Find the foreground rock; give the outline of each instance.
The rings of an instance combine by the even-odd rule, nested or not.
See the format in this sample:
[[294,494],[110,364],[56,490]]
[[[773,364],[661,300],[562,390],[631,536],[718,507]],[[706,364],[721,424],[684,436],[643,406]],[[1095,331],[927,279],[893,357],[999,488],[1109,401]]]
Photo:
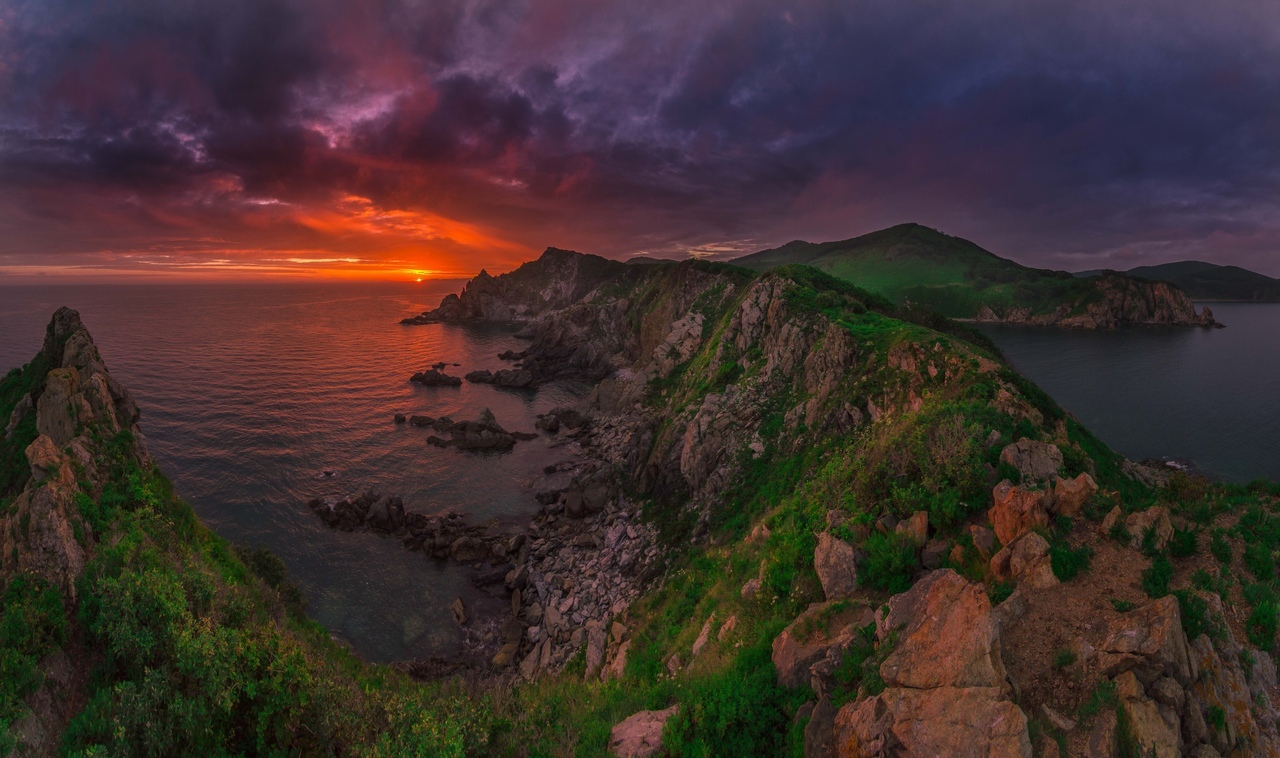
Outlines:
[[635,714],[616,725],[611,731],[609,747],[610,754],[619,758],[650,758],[659,754],[662,748],[662,734],[668,720],[678,713],[678,705],[659,711],[643,711]]
[[825,596],[829,600],[835,600],[852,595],[857,590],[857,557],[855,549],[848,543],[834,537],[827,532],[819,533],[814,558],[814,565]]
[[820,694],[828,687],[830,676],[842,659],[846,651],[858,638],[861,629],[875,620],[875,613],[863,603],[844,607],[832,602],[812,605],[792,622],[772,643],[772,657],[780,686],[790,688],[810,686]]
[[1024,533],[1031,530],[1048,526],[1048,515],[1045,505],[1045,492],[1014,485],[1005,479],[993,489],[993,505],[988,513],[992,528],[1002,544],[1008,545]]
[[877,634],[880,644],[896,644],[879,668],[887,688],[877,695],[852,702],[840,709],[834,720],[836,750],[839,756],[877,756],[889,754],[977,756],[1031,756],[1026,716],[1010,699],[1010,687],[1001,653],[999,628],[982,585],[970,583],[948,568],[930,573],[907,592],[895,596],[876,614]]
[[1056,478],[1052,491],[1052,497],[1049,504],[1050,509],[1057,514],[1073,518],[1093,496],[1098,492],[1099,488],[1092,476],[1085,471],[1072,479]]

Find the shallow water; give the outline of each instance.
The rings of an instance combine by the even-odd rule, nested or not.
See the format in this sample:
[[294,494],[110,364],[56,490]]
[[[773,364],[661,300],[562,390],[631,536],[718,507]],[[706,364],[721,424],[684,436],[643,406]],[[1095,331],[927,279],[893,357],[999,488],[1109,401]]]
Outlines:
[[1280,304],[1211,303],[1215,318],[1228,326],[1224,329],[1182,328],[1138,328],[1096,332],[1004,325],[982,325],[1018,370],[1038,384],[1110,446],[1133,459],[1158,458],[1188,460],[1207,473],[1229,481],[1244,482],[1259,478],[1280,480]]
[[[462,363],[448,374],[509,366],[495,357],[502,350],[524,346],[509,327],[401,326],[398,319],[432,306],[461,283],[442,284],[134,285],[0,288],[0,373],[27,361],[38,351],[50,315],[63,304],[79,309],[110,371],[131,390],[143,411],[142,428],[153,456],[207,525],[234,543],[268,547],[282,557],[307,596],[310,614],[373,661],[387,661],[452,651],[461,636],[446,607],[457,596],[480,602],[463,567],[438,563],[403,548],[395,538],[330,530],[304,504],[312,496],[354,493],[370,487],[403,496],[407,509],[429,513],[454,508],[480,521],[494,517],[523,524],[537,507],[525,485],[544,465],[567,457],[543,436],[504,454],[469,453],[426,445],[427,430],[391,423],[396,411],[470,420],[488,406],[506,428],[533,432],[534,415],[572,400],[581,388],[552,384],[535,393],[466,383],[460,388],[426,388],[408,383],[408,376],[439,360]],[[335,479],[317,481],[321,470],[337,471]]]

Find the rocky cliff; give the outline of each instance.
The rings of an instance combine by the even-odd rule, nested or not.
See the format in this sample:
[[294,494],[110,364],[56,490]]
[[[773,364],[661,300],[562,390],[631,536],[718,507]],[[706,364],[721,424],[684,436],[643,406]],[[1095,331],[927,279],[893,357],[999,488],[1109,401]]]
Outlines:
[[[813,269],[788,266],[759,275],[731,266],[692,262],[629,266],[555,250],[509,275],[480,278],[423,321],[518,321],[529,346],[511,359],[540,381],[575,380],[591,387],[578,407],[552,409],[537,426],[566,457],[535,480],[530,526],[514,536],[405,511],[394,496],[311,504],[334,527],[402,537],[407,549],[465,563],[510,597],[485,658],[463,680],[416,685],[396,671],[360,663],[302,617],[278,562],[256,551],[235,550],[202,528],[146,457],[135,405],[109,375],[74,311],[59,311],[37,359],[0,381],[0,415],[9,417],[0,467],[0,747],[26,754],[325,753],[388,755],[671,754],[736,755],[1238,755],[1276,753],[1277,552],[1280,548],[1280,487],[1231,488],[1125,461],[1007,365],[982,335],[935,316],[903,309]],[[407,665],[412,674],[432,679],[457,668]],[[456,436],[473,424],[434,419]],[[473,422],[495,435],[492,416]]]
[[1037,312],[1027,306],[982,306],[974,320],[981,322],[1020,323],[1082,329],[1112,329],[1125,326],[1147,325],[1196,326],[1221,327],[1207,306],[1197,312],[1189,296],[1174,285],[1164,282],[1155,282],[1114,274],[1104,274],[1087,280],[1095,290],[1076,302],[1060,304],[1048,312]]
[[[1170,476],[1115,457],[1003,362],[977,335],[943,333],[859,290],[811,270],[790,268],[751,277],[731,268],[684,263],[648,266],[620,281],[605,279],[567,306],[553,305],[499,276],[490,289],[508,297],[487,313],[524,315],[525,361],[548,376],[574,376],[595,386],[583,409],[589,422],[573,436],[592,463],[560,491],[547,492],[528,553],[518,557],[512,575],[523,633],[515,658],[522,677],[552,677],[584,649],[587,680],[658,676],[698,682],[781,616],[791,623],[770,641],[777,688],[812,695],[796,714],[806,755],[1032,755],[1064,749],[1070,754],[1271,752],[1278,747],[1268,649],[1239,643],[1248,633],[1223,591],[1181,590],[1177,600],[1153,578],[1174,534],[1195,535],[1192,521],[1144,506]],[[1118,281],[1086,316],[1092,328],[1202,317],[1176,291],[1132,290]],[[617,755],[655,755],[661,736],[697,732],[686,703],[666,701],[666,710],[644,711],[616,725],[612,745]],[[614,539],[636,536],[651,572],[628,571],[634,559],[612,562]],[[621,602],[599,603],[594,587],[629,577]],[[1123,529],[1101,521],[1103,501],[1129,519]],[[689,556],[717,556],[719,568],[699,575]],[[1119,532],[1157,537],[1116,546],[1109,537]],[[1229,707],[1235,691],[1253,693],[1253,707]],[[689,605],[690,581],[710,585]],[[1214,664],[1197,675],[1194,651]],[[1233,660],[1263,661],[1250,670]]]

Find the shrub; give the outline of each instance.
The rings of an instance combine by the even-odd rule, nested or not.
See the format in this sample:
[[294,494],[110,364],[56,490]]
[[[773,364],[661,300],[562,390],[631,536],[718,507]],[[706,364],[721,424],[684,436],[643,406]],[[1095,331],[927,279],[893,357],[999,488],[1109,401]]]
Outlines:
[[1173,573],[1173,566],[1167,557],[1159,554],[1153,561],[1151,566],[1142,573],[1142,586],[1147,595],[1153,598],[1160,598],[1169,594],[1169,587]]
[[1103,709],[1112,707],[1116,704],[1117,698],[1116,686],[1113,680],[1105,679],[1098,683],[1079,708],[1077,713],[1083,719],[1089,719],[1100,713]]
[[993,583],[988,590],[988,595],[993,606],[998,605],[1008,598],[1012,594],[1016,587],[1015,581],[1010,580]]
[[1057,651],[1054,658],[1053,664],[1053,668],[1060,670],[1070,666],[1076,662],[1077,658],[1076,654],[1072,650],[1064,648]]
[[902,592],[910,588],[917,563],[915,543],[906,535],[897,533],[886,535],[874,532],[864,543],[863,547],[866,553],[860,576],[866,586],[895,593]]
[[1220,528],[1213,531],[1210,546],[1210,551],[1219,562],[1225,565],[1229,565],[1232,561],[1233,557],[1232,547],[1227,539],[1224,531]]
[[789,691],[778,686],[768,644],[757,644],[743,650],[729,667],[711,676],[692,680],[677,715],[670,720],[664,733],[663,745],[673,754],[687,756],[736,755],[779,755],[785,746],[790,716],[805,698],[805,693]]
[[1172,557],[1177,558],[1183,558],[1193,556],[1197,551],[1197,533],[1193,530],[1175,530],[1169,545],[1169,551]]
[[1068,581],[1074,578],[1082,572],[1088,569],[1093,553],[1092,549],[1086,545],[1074,549],[1064,538],[1053,542],[1050,547],[1050,553],[1051,565],[1054,573],[1060,581]]
[[1277,614],[1277,605],[1275,601],[1268,599],[1260,602],[1255,606],[1246,622],[1246,632],[1250,643],[1259,648],[1270,651],[1274,644],[1277,631],[1280,626],[1280,618]]
[[1226,713],[1222,706],[1215,704],[1211,704],[1207,710],[1207,723],[1219,732],[1226,730]]
[[1220,628],[1216,620],[1209,616],[1208,602],[1190,590],[1183,589],[1174,591],[1174,595],[1178,600],[1183,628],[1188,640],[1194,640],[1202,634],[1207,634],[1211,637],[1216,637],[1220,635]]
[[1110,601],[1114,609],[1118,612],[1127,612],[1133,610],[1135,606],[1134,602],[1112,598]]
[[42,678],[36,666],[40,660],[54,645],[66,642],[67,624],[61,595],[57,589],[31,577],[20,575],[12,578],[0,594],[0,755],[7,755],[14,747],[9,725],[26,711],[22,700],[39,686]]
[[1275,562],[1270,547],[1260,541],[1246,546],[1243,553],[1243,561],[1246,567],[1258,580],[1263,582],[1270,581],[1274,575]]

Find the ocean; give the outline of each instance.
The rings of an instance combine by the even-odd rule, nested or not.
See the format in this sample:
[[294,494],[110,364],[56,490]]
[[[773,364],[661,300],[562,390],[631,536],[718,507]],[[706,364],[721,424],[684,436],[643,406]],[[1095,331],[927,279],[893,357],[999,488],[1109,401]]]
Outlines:
[[536,414],[576,400],[584,388],[550,383],[536,392],[465,383],[459,388],[427,388],[408,383],[409,376],[440,360],[463,365],[446,369],[451,374],[508,367],[496,354],[523,346],[509,326],[401,325],[398,320],[433,306],[461,282],[381,283],[36,286],[0,288],[0,372],[25,363],[39,350],[50,315],[62,304],[79,310],[112,374],[131,390],[143,412],[141,426],[153,457],[205,523],[232,543],[267,547],[282,558],[306,595],[310,615],[370,660],[382,662],[455,652],[462,636],[447,607],[458,596],[471,604],[500,603],[471,587],[469,569],[406,550],[396,538],[331,530],[304,505],[312,497],[358,493],[369,488],[403,497],[406,509],[430,513],[452,509],[469,514],[474,524],[495,518],[507,523],[525,523],[538,507],[527,484],[547,465],[569,457],[569,451],[543,435],[504,453],[465,452],[426,445],[431,430],[392,423],[395,412],[472,419],[487,407],[507,429],[533,431]]

